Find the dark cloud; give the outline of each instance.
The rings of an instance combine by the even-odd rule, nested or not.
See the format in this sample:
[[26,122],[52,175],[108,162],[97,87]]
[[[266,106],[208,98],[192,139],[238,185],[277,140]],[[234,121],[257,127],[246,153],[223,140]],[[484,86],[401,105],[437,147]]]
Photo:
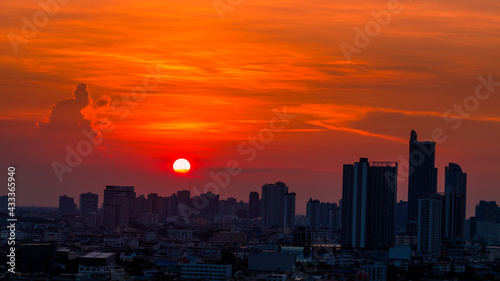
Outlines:
[[86,119],[81,112],[82,110],[92,104],[92,99],[89,92],[88,93],[86,84],[82,83],[81,82],[73,92],[73,98],[69,98],[54,105],[53,105],[48,118],[48,121],[39,121],[38,125],[39,127],[41,136],[46,137],[49,133],[53,137],[58,134],[60,134],[68,136],[80,134],[83,129],[90,130],[91,121]]

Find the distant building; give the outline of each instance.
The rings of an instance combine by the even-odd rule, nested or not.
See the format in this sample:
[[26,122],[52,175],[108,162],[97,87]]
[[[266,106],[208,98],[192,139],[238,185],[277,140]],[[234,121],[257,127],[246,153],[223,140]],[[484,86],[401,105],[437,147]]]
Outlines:
[[106,186],[106,189],[104,191],[103,214],[103,221],[105,227],[109,229],[114,229],[118,227],[128,227],[135,214],[135,204],[136,194],[133,186]]
[[495,222],[500,223],[500,208],[495,201],[482,201],[482,200],[476,205],[475,210],[475,217],[477,221],[488,222]]
[[417,252],[425,254],[431,254],[438,255],[440,252],[441,241],[442,203],[442,197],[436,194],[427,198],[419,198],[419,205],[418,227],[417,244]]
[[261,216],[260,213],[260,204],[259,193],[254,191],[249,193],[249,217],[250,219],[255,218],[257,218]]
[[181,277],[188,279],[200,279],[214,281],[223,281],[227,280],[227,278],[231,277],[232,271],[232,265],[202,264],[181,264]]
[[416,132],[412,129],[409,144],[409,161],[408,184],[408,220],[412,220],[416,221],[418,216],[418,199],[425,197],[430,194],[435,194],[437,191],[437,169],[435,166],[435,149],[436,143],[428,141],[418,141]]
[[321,214],[320,209],[320,201],[316,199],[314,200],[313,201],[311,197],[307,203],[306,210],[307,223],[309,227],[313,230],[319,228],[320,222],[319,223]]
[[47,243],[39,243],[37,244],[22,244],[20,248],[21,248],[21,255],[20,270],[23,274],[27,274],[31,275],[40,273],[49,275],[53,273],[54,268],[55,252],[55,248],[53,244]]
[[285,202],[284,209],[285,207],[284,214],[284,227],[293,228],[295,224],[295,213],[296,197],[296,193],[292,193],[285,194]]
[[270,228],[281,228],[285,227],[285,221],[288,227],[291,222],[292,225],[292,213],[295,217],[295,193],[288,194],[288,187],[282,182],[278,182],[274,184],[266,184],[262,186],[262,199],[261,203],[262,213],[261,212],[262,220],[262,227],[267,229]]
[[462,240],[464,232],[464,222],[466,214],[466,204],[467,174],[462,172],[461,167],[457,164],[453,163],[449,163],[449,166],[445,167],[445,194],[446,198],[445,209],[445,231],[444,238],[451,240]]
[[397,184],[397,162],[369,162],[367,158],[360,158],[360,161],[353,164],[344,164],[343,169],[342,218],[342,246],[348,248],[387,248],[395,244],[395,211]]
[[307,222],[311,230],[317,230],[321,228],[324,229],[337,230],[340,228],[341,220],[341,213],[340,209],[336,203],[322,202],[318,200],[314,200],[310,199],[307,203],[306,212]]
[[90,193],[92,192],[86,192],[88,193],[83,193],[80,195],[79,202],[80,212],[82,216],[86,216],[93,212],[96,212],[98,209],[98,194]]
[[76,214],[77,205],[74,203],[74,198],[64,195],[59,197],[59,212],[63,215],[72,215]]

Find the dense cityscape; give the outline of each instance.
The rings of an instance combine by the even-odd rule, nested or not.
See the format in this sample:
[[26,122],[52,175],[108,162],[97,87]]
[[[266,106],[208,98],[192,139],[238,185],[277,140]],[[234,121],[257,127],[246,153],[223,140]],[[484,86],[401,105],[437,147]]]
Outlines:
[[[59,208],[39,207],[16,207],[17,223],[14,231],[8,227],[8,196],[1,196],[2,232],[2,254],[3,280],[265,280],[274,281],[297,280],[500,280],[500,208],[495,201],[481,201],[477,203],[474,217],[466,218],[467,175],[457,163],[450,163],[444,168],[445,184],[444,195],[437,192],[438,169],[435,165],[435,141],[418,141],[416,132],[412,130],[409,143],[409,171],[398,171],[398,162],[372,161],[366,158],[343,166],[342,195],[340,202],[328,202],[327,198],[311,198],[307,201],[306,216],[296,215],[296,193],[282,181],[264,184],[259,191],[250,192],[247,201],[230,198],[223,200],[218,195],[209,191],[196,194],[187,188],[165,197],[155,193],[137,196],[134,186],[105,186],[102,204],[99,209],[99,195],[90,192],[82,193],[78,199],[63,195],[59,197]],[[397,201],[398,176],[408,176],[408,201]],[[15,240],[15,270],[9,271],[9,247],[11,240]]]

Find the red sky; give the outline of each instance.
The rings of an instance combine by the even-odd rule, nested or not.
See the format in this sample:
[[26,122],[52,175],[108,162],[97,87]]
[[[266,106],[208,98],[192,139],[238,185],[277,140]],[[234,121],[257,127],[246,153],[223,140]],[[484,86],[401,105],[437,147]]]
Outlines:
[[[57,205],[59,194],[78,198],[80,193],[90,191],[101,195],[105,185],[134,185],[138,194],[158,193],[167,196],[179,189],[202,187],[210,181],[209,172],[222,170],[228,161],[238,161],[243,169],[220,193],[222,198],[233,197],[247,201],[249,191],[260,191],[263,183],[283,181],[297,194],[297,212],[304,213],[308,197],[335,202],[341,197],[342,164],[355,162],[361,157],[383,161],[400,161],[401,157],[408,158],[408,141],[411,129],[415,129],[422,140],[431,138],[434,128],[442,128],[448,139],[437,145],[438,191],[444,189],[444,166],[451,162],[458,163],[468,175],[468,216],[479,200],[500,200],[498,177],[500,106],[500,86],[488,98],[482,99],[455,130],[452,126],[459,121],[445,122],[444,112],[473,99],[479,75],[500,82],[500,1],[465,1],[423,0],[401,1],[402,12],[391,14],[391,21],[347,62],[340,48],[342,42],[354,45],[355,27],[361,28],[374,19],[370,12],[388,9],[386,1],[276,1],[246,0],[225,12],[222,22],[211,1],[120,1],[74,0],[61,4],[45,24],[40,16],[37,32],[23,35],[24,16],[30,23],[43,10],[36,0],[2,1],[0,14],[0,69],[2,101],[0,105],[0,152],[2,167],[17,165],[18,204]],[[68,101],[79,83],[86,83],[92,102],[82,112],[92,128],[100,118],[109,118],[115,126],[113,132],[103,133],[103,142],[59,181],[51,165],[54,161],[65,163],[65,146],[75,147],[84,137],[81,132],[88,125],[78,111],[89,102],[86,98]],[[255,137],[273,118],[273,108],[284,109],[297,116],[249,162],[238,151],[238,146],[249,137]],[[134,87],[140,87],[150,68],[157,67],[159,86],[146,90],[145,100],[135,103],[127,102]],[[171,163],[181,157],[191,160],[193,168],[189,174],[180,176],[172,172]],[[398,184],[398,199],[407,199],[407,182],[403,181]],[[124,111],[113,112],[113,106],[130,109],[122,121],[119,117]],[[62,111],[49,120],[51,108],[56,103]],[[11,42],[14,35],[25,39],[15,49]]]

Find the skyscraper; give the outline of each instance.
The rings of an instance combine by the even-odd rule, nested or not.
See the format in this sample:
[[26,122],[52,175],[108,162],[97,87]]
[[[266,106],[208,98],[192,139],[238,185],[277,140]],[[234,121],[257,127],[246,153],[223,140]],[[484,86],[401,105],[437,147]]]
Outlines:
[[82,216],[86,216],[91,213],[97,211],[98,207],[98,194],[90,193],[92,192],[86,192],[88,193],[83,193],[80,195],[79,202],[80,212]]
[[320,214],[321,216],[320,207],[320,201],[316,199],[314,200],[313,201],[311,197],[310,199],[307,203],[306,210],[306,214],[308,226],[313,230],[315,230],[318,226],[319,228],[320,220]]
[[463,234],[464,222],[466,214],[466,196],[467,174],[462,172],[461,167],[457,164],[453,163],[449,163],[449,166],[445,167],[445,195],[446,199],[445,212],[445,233],[444,238],[452,240],[463,240]]
[[249,218],[256,218],[260,217],[260,201],[258,192],[253,192],[255,191],[249,193]]
[[296,193],[292,192],[293,193],[289,193],[285,194],[285,199],[284,197],[285,202],[284,207],[284,227],[293,227],[295,223],[295,213],[296,197]]
[[135,202],[136,194],[133,186],[106,186],[104,193],[103,207],[104,225],[106,228],[113,229],[117,227],[124,227],[129,226],[130,222],[135,214]]
[[64,195],[59,197],[59,212],[63,215],[74,215],[76,212],[76,205],[74,202],[74,198]]
[[[262,228],[273,228],[284,227],[285,221],[285,197],[288,193],[288,187],[282,182],[277,182],[274,184],[266,184],[262,186],[262,199],[261,203],[262,217]],[[287,209],[291,212],[291,206]],[[293,213],[295,210],[295,206],[293,206]],[[287,204],[288,206],[291,202],[288,202]],[[290,216],[287,216],[288,221]],[[287,198],[291,201],[293,199]]]
[[351,247],[358,248],[387,248],[394,245],[395,235],[395,210],[397,186],[397,162],[368,162],[368,158],[360,158],[360,161],[353,164],[344,164],[343,169],[342,219],[342,246],[347,248]]
[[441,241],[442,203],[441,195],[435,194],[427,197],[419,199],[418,225],[417,242],[417,252],[425,254],[433,254],[437,255],[440,251]]
[[408,188],[408,220],[416,220],[418,215],[418,199],[425,197],[429,194],[435,194],[437,191],[437,169],[435,166],[435,142],[425,141],[418,141],[416,132],[412,129],[409,144],[409,155]]

